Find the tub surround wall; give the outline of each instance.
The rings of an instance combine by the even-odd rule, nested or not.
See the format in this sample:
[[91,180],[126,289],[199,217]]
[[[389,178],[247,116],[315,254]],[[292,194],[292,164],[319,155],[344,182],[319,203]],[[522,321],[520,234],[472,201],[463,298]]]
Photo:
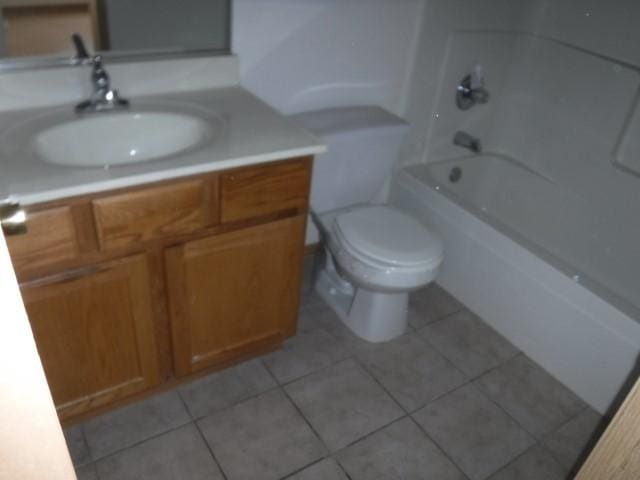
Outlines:
[[[611,95],[615,77],[626,76],[625,65],[640,70],[640,56],[635,21],[640,15],[640,4],[631,0],[620,0],[613,9],[607,2],[571,0],[559,2],[540,0],[523,3],[494,0],[475,2],[471,0],[433,0],[423,11],[422,25],[411,82],[406,118],[413,125],[401,159],[402,164],[435,161],[460,150],[453,147],[446,151],[450,131],[445,130],[450,123],[459,128],[470,128],[484,122],[497,138],[484,138],[487,148],[495,147],[516,157],[537,145],[533,142],[515,148],[504,144],[511,136],[502,130],[511,119],[505,119],[505,109],[510,109],[526,119],[529,114],[526,106],[512,104],[513,97],[539,80],[538,75],[551,66],[549,62],[530,65],[528,56],[535,44],[512,37],[498,48],[490,37],[499,33],[520,33],[537,36],[569,44],[585,51],[582,55],[576,49],[573,57],[556,66],[552,84],[567,85],[582,85],[589,90],[587,96],[565,98],[559,102],[539,85],[528,97],[542,103],[555,103],[555,109],[542,120],[531,121],[530,129],[558,122],[560,134],[567,132],[566,117],[574,115],[573,123],[584,121],[584,110],[590,106],[596,114],[605,117],[592,103]],[[452,77],[461,68],[468,70],[477,62],[486,64],[487,88],[494,94],[489,104],[471,109],[461,117],[452,99]],[[607,79],[594,61],[588,66],[584,61],[585,53],[615,58],[609,65],[610,74]],[[471,33],[478,35],[472,43],[466,43],[459,38]],[[635,98],[624,93],[623,100],[630,109]],[[605,85],[588,80],[593,77],[605,78]],[[610,166],[610,153],[602,159]],[[546,42],[544,48],[557,49]],[[529,75],[529,81],[517,84]],[[564,136],[560,141],[566,143]]]
[[640,46],[637,35],[637,21],[640,15],[640,4],[634,0],[617,0],[613,2],[604,2],[600,0],[537,0],[525,3],[525,14],[521,16],[520,29],[569,43],[599,54],[637,65],[640,58]]
[[[577,1],[551,2],[541,0],[513,8],[493,1],[491,11],[503,12],[490,22],[480,11],[477,19],[468,19],[465,13],[479,6],[460,0],[455,11],[448,5],[432,1],[426,10],[420,46],[435,44],[442,50],[439,55],[428,49],[418,51],[407,116],[412,126],[402,160],[403,164],[431,162],[468,153],[450,142],[456,130],[464,130],[480,138],[485,151],[505,153],[587,201],[594,216],[607,218],[613,212],[620,218],[632,218],[640,207],[637,194],[638,178],[614,163],[621,163],[633,171],[637,166],[634,156],[638,149],[634,140],[640,132],[638,93],[640,89],[640,63],[634,25],[627,18],[639,18],[640,4],[625,0],[615,9],[594,1],[585,4]],[[462,112],[454,105],[453,94],[457,81],[477,63],[483,64],[486,75],[486,87],[491,93],[490,102]],[[615,30],[616,42],[598,43],[594,38],[608,39]],[[428,73],[432,78],[434,70],[441,73],[429,83],[423,76]],[[640,231],[624,234],[631,239],[640,238]],[[432,25],[434,16],[442,22],[439,26]],[[619,233],[629,228],[628,221]]]
[[[494,41],[483,50],[484,55],[478,56],[478,42],[467,48],[459,48],[453,53],[450,43],[454,32],[477,30],[502,31],[511,29],[520,22],[520,18],[524,13],[520,2],[512,2],[508,0],[487,0],[480,2],[469,0],[433,0],[428,2],[422,13],[421,26],[408,93],[405,116],[411,127],[401,155],[399,165],[423,162],[429,155],[427,139],[434,138],[430,131],[443,122],[451,125],[453,121],[460,120],[454,101],[455,86],[461,79],[461,72],[465,72],[477,62],[481,62],[493,68],[486,68],[487,85],[494,95],[498,93],[495,82],[501,80],[494,69],[505,69],[507,64],[500,63],[509,58],[509,44],[500,45],[497,51]],[[468,111],[465,117],[467,124],[456,128],[468,128],[472,125],[478,125],[490,117],[495,104],[491,102]],[[441,144],[449,144],[452,137],[442,137]],[[453,70],[447,73],[443,66],[448,63]],[[445,103],[437,107],[439,98],[446,99]]]

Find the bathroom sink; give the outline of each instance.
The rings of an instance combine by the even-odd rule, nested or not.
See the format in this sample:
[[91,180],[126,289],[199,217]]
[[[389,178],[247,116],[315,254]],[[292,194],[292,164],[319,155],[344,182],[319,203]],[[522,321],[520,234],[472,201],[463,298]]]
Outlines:
[[195,116],[179,113],[151,112],[125,112],[119,113],[97,114],[67,121],[40,131],[33,139],[32,144],[36,154],[43,160],[53,164],[78,167],[99,167],[146,162],[174,155],[206,142],[211,136],[214,126]]

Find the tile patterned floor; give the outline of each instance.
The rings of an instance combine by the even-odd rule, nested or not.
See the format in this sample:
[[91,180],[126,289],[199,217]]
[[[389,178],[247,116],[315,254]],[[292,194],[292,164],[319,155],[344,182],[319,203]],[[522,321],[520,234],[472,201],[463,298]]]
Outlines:
[[440,287],[432,285],[412,296],[410,304],[410,331],[390,343],[373,345],[356,338],[314,294],[304,293],[297,335],[287,341],[283,349],[67,429],[65,434],[80,480],[212,479],[311,480],[429,479],[444,480],[560,480],[569,478],[604,426],[600,416]]

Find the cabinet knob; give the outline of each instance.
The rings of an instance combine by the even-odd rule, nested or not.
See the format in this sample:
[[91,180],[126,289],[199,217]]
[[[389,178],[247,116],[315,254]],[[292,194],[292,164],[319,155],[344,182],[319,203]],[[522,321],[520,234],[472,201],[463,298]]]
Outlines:
[[6,202],[0,203],[0,222],[4,234],[8,236],[13,235],[23,234],[27,232],[26,217],[26,213],[19,203],[10,201]]

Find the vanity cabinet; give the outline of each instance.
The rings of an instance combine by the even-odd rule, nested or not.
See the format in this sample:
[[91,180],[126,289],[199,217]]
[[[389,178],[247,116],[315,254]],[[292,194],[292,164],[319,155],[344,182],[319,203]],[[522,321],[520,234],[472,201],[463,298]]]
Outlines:
[[6,237],[37,345],[60,418],[83,416],[196,374],[220,368],[278,347],[285,338],[295,333],[312,159],[305,157],[245,167],[50,202],[27,208],[27,234]]

